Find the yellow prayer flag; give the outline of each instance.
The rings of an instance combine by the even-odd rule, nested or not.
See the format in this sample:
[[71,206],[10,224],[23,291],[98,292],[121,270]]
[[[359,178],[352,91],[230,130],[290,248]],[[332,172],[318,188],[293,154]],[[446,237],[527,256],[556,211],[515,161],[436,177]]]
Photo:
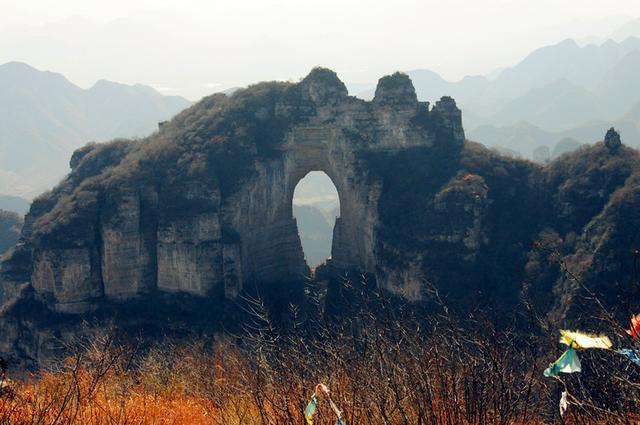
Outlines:
[[561,330],[561,334],[560,343],[570,346],[572,342],[575,349],[587,349],[591,348],[608,349],[612,347],[612,343],[608,337],[603,335],[595,335],[583,333],[577,331]]

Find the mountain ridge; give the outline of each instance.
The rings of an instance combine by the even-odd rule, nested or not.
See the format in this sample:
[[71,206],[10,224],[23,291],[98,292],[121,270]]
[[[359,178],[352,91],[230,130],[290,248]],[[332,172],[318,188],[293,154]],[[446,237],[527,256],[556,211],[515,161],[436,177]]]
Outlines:
[[56,183],[67,171],[67,161],[72,151],[90,141],[104,141],[118,137],[130,137],[143,136],[155,130],[158,122],[167,119],[190,104],[185,98],[164,96],[150,87],[141,85],[128,85],[101,80],[88,89],[78,87],[61,74],[49,71],[41,71],[22,62],[8,62],[0,66],[0,108],[6,120],[4,125],[0,126],[0,171],[13,174],[20,178],[26,187],[12,191],[9,184],[0,181],[0,190],[9,195],[31,197]]

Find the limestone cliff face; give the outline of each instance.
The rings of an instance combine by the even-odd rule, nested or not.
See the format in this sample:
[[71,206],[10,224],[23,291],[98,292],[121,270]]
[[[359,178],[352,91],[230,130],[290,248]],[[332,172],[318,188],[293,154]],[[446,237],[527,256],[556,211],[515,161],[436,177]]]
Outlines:
[[571,319],[581,293],[559,267],[561,261],[588,284],[615,299],[617,284],[631,274],[631,246],[640,246],[638,228],[640,159],[637,151],[627,148],[611,133],[606,140],[544,165],[503,157],[465,139],[459,110],[451,98],[444,97],[433,106],[418,101],[409,78],[401,73],[381,78],[371,103],[348,96],[344,84],[328,69],[315,69],[299,83],[262,83],[228,96],[217,93],[188,109],[147,139],[90,145],[75,152],[71,160],[72,171],[60,185],[34,201],[17,246],[3,262],[0,271],[5,302],[26,293],[47,309],[68,314],[85,313],[106,304],[157,299],[158,294],[189,295],[212,301],[214,307],[236,298],[246,289],[302,282],[308,273],[291,208],[295,184],[310,171],[323,170],[333,181],[340,196],[341,214],[335,225],[331,261],[322,274],[350,271],[368,275],[389,292],[415,302],[431,302],[435,291],[453,307],[493,309],[498,315],[514,309],[527,297],[541,314],[557,322]]
[[51,308],[62,313],[81,313],[97,308],[103,300],[129,300],[157,292],[178,292],[219,299],[235,298],[248,283],[299,281],[308,273],[292,211],[293,190],[300,179],[312,170],[322,170],[330,176],[340,193],[341,213],[334,230],[332,267],[375,274],[381,261],[377,254],[379,221],[378,204],[385,182],[369,172],[363,156],[371,152],[392,152],[419,148],[445,150],[456,156],[465,142],[460,113],[451,99],[443,99],[432,109],[418,101],[408,76],[399,73],[381,79],[375,99],[370,103],[349,96],[343,83],[330,70],[316,69],[298,84],[259,84],[230,96],[215,95],[186,111],[149,138],[138,142],[117,141],[104,145],[91,145],[77,151],[71,160],[72,172],[57,188],[37,199],[27,217],[21,244],[2,270],[18,269],[19,273],[4,274],[4,285],[18,286],[26,281]]

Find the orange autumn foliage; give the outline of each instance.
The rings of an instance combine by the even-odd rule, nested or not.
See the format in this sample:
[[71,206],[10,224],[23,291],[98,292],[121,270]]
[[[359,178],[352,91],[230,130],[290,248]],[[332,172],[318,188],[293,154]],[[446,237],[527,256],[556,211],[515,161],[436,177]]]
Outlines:
[[60,423],[96,425],[111,423],[165,424],[211,424],[216,411],[210,400],[200,396],[188,394],[178,388],[167,388],[162,391],[153,390],[140,383],[136,384],[136,378],[110,371],[96,383],[91,373],[84,369],[78,369],[73,374],[61,373],[45,373],[38,380],[18,383],[0,403],[2,410],[0,417],[2,423],[19,424],[33,422],[47,424]]
[[[362,326],[356,337],[334,322],[323,338],[314,339],[295,333],[279,334],[272,328],[243,336],[241,344],[217,336],[214,344],[165,341],[143,349],[118,342],[111,336],[92,337],[53,369],[15,382],[9,391],[0,394],[0,425],[98,425],[153,424],[272,425],[304,423],[303,412],[317,384],[323,381],[331,390],[331,398],[344,415],[346,424],[386,425],[391,424],[452,424],[475,425],[497,423],[511,425],[556,423],[557,401],[554,397],[557,382],[544,378],[542,371],[556,353],[540,356],[536,339],[479,327],[473,334],[449,324],[435,325],[433,333],[422,334],[405,322],[385,320],[384,326]],[[565,424],[618,424],[635,423],[640,385],[634,372],[622,357],[607,350],[591,350],[582,354],[594,375],[583,375],[578,382],[572,376],[562,377],[572,397]],[[321,397],[314,425],[334,425],[336,419],[331,407]],[[598,388],[598,399],[578,399],[580,388]],[[604,407],[590,408],[606,397]]]
[[626,330],[627,334],[631,336],[634,340],[638,340],[640,337],[640,314],[632,317],[630,321],[630,329]]

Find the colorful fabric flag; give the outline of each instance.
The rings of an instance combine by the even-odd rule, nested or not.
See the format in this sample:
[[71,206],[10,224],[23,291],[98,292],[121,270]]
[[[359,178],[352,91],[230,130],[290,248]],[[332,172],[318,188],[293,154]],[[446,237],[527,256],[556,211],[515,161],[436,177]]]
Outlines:
[[568,402],[567,395],[568,395],[567,391],[563,391],[559,402],[559,408],[560,416],[563,418],[568,408]]
[[328,400],[331,408],[338,418],[339,419],[341,419],[342,414],[340,410],[338,409],[336,405],[330,397],[329,396]]
[[630,329],[625,331],[635,340],[638,340],[640,337],[640,314],[632,317],[630,323]]
[[329,389],[325,384],[321,383],[316,385],[315,392],[316,396],[321,396],[319,395],[323,394],[328,396],[330,394],[330,390]]
[[560,342],[568,346],[573,345],[573,348],[578,349],[587,349],[592,348],[609,349],[612,345],[610,339],[606,336],[601,336],[582,333],[577,331],[561,330],[561,335]]
[[315,414],[317,406],[317,395],[314,393],[311,398],[305,409],[305,413],[304,411],[306,423],[308,425],[313,425],[314,420],[313,418]]
[[305,409],[305,419],[307,425],[313,425],[314,421],[314,416],[316,412],[318,400],[318,397],[322,395],[327,397],[330,406],[333,411],[336,415],[338,419],[335,425],[346,425],[342,417],[342,413],[330,397],[330,390],[326,385],[322,384],[318,384],[315,389],[315,391]]
[[549,366],[544,372],[544,377],[553,377],[557,376],[559,372],[568,373],[581,372],[581,364],[576,352],[574,351],[572,343],[567,350],[553,363],[549,365]]
[[616,352],[627,357],[627,358],[633,362],[637,365],[640,366],[640,351],[638,350],[630,349],[624,348],[626,349],[622,349],[616,350]]

